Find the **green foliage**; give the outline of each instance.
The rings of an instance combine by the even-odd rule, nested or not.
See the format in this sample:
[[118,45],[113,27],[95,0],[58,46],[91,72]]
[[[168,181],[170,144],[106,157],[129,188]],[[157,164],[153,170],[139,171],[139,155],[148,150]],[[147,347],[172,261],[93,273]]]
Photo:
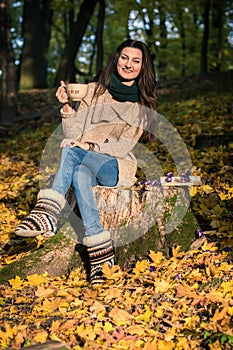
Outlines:
[[[170,78],[179,76],[183,73],[187,76],[199,73],[201,64],[201,44],[203,32],[203,2],[199,0],[173,2],[168,0],[156,2],[150,1],[118,1],[112,0],[106,2],[103,38],[104,48],[104,64],[121,41],[129,37],[139,39],[148,43],[155,58],[155,64],[158,76]],[[233,51],[231,35],[231,19],[232,3],[228,2],[217,3],[210,8],[210,19],[208,51],[208,70],[227,70],[232,69],[232,59]],[[82,4],[82,0],[53,0],[51,6],[53,11],[52,28],[48,58],[48,80],[49,86],[53,86],[55,76],[61,57],[70,34],[70,30],[74,24]],[[77,70],[77,81],[89,79],[96,74],[96,32],[98,20],[98,13],[99,5],[97,5],[83,38],[81,47],[75,59],[75,63]],[[23,2],[12,2],[11,9],[15,58],[20,60],[22,38],[21,37],[22,25],[21,21]],[[165,23],[166,33],[162,32],[160,17],[160,10],[164,12],[166,19]],[[222,11],[221,26],[218,15]]]
[[205,342],[203,343],[208,344],[213,344],[217,341],[220,341],[220,344],[224,346],[233,346],[233,336],[226,334],[225,334],[221,332],[212,334],[211,332],[207,331],[205,331],[204,334],[204,338]]

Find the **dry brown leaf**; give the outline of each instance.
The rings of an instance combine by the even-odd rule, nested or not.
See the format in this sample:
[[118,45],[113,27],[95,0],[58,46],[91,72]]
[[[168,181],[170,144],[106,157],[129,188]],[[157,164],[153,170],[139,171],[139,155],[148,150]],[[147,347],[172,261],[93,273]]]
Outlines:
[[97,301],[95,301],[93,305],[90,307],[90,311],[96,314],[98,314],[100,312],[105,311],[106,307],[101,303]]
[[132,315],[131,315],[126,311],[117,307],[118,306],[114,306],[112,310],[109,313],[109,317],[111,317],[112,318],[114,323],[118,326],[123,325],[130,324],[130,320],[132,319]]

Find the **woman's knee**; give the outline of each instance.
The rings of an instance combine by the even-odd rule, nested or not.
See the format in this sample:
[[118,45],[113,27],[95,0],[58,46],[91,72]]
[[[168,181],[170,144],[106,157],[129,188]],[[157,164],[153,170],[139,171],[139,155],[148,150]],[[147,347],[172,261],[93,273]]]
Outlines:
[[94,175],[93,174],[90,170],[90,169],[85,166],[81,164],[80,165],[76,167],[73,173],[73,184],[77,186],[75,187],[83,187],[83,184],[85,183],[87,184],[88,182],[91,186],[95,186],[97,183],[97,182]]
[[78,165],[81,163],[84,156],[83,152],[82,152],[83,150],[79,148],[75,147],[73,148],[69,148],[71,147],[67,146],[62,149],[62,155],[61,157],[63,161],[67,161],[69,164]]

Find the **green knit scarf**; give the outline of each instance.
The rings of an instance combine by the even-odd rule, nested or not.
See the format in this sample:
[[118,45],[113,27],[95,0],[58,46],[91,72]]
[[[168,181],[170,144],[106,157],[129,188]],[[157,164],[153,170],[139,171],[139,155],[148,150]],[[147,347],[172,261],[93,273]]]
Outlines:
[[108,89],[113,98],[118,101],[123,102],[129,101],[132,102],[137,102],[139,99],[138,89],[138,85],[136,79],[134,82],[131,86],[128,86],[122,83],[113,72],[109,88],[110,89]]

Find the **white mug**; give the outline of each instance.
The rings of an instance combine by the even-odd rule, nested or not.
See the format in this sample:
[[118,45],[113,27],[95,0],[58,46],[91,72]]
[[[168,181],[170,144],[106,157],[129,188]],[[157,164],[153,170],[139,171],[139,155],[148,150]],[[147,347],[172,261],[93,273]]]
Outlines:
[[66,83],[66,88],[69,99],[73,101],[81,101],[87,94],[88,90],[88,86],[87,84],[69,83],[67,85]]

